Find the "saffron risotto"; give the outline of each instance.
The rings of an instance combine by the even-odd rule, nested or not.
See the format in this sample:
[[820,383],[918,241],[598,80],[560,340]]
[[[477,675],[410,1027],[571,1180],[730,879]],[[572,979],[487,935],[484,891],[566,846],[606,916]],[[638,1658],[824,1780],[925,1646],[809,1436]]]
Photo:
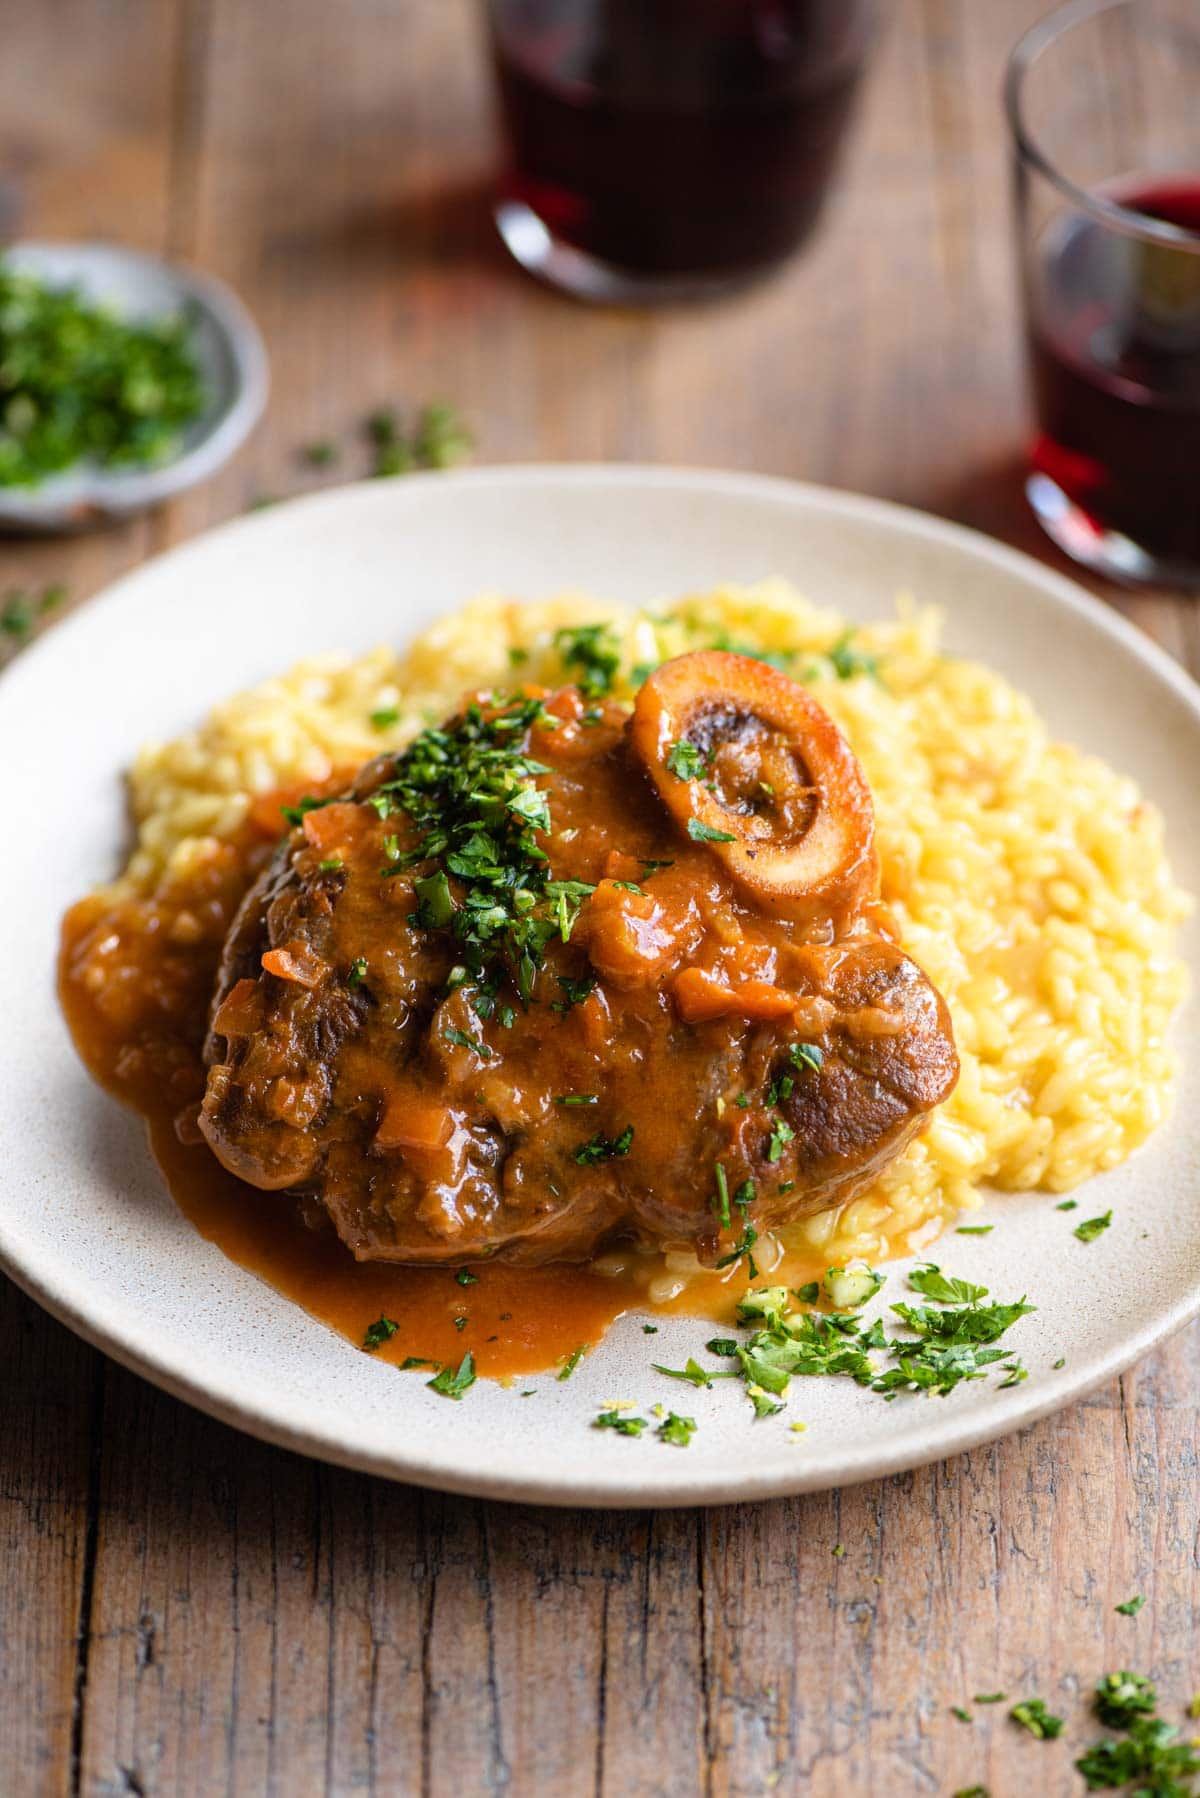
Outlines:
[[[896,620],[854,627],[778,582],[691,596],[635,613],[573,594],[538,605],[484,596],[422,633],[406,649],[314,658],[218,706],[196,731],[141,751],[129,776],[137,845],[116,892],[145,896],[238,830],[256,796],[348,771],[450,713],[466,689],[570,679],[555,632],[604,620],[622,654],[613,692],[629,698],[647,666],[689,649],[718,646],[766,656],[806,683],[848,735],[874,792],[884,895],[899,918],[904,944],[948,1000],[961,1062],[959,1085],[924,1133],[859,1197],[759,1240],[755,1255],[764,1274],[793,1263],[872,1261],[925,1248],[956,1214],[980,1207],[982,1186],[1062,1192],[1125,1159],[1167,1115],[1175,1073],[1166,1030],[1185,989],[1185,970],[1173,950],[1174,927],[1189,909],[1166,864],[1161,818],[1128,778],[1050,736],[1027,698],[990,670],[940,653],[938,615],[900,600]],[[700,1267],[691,1254],[627,1248],[596,1264],[615,1272],[632,1265],[656,1302],[680,1298]]]

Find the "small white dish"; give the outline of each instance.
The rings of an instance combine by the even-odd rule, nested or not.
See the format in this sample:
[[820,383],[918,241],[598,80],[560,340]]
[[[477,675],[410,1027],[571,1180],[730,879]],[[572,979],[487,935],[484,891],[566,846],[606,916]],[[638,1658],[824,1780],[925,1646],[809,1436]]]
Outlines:
[[123,518],[165,500],[211,477],[239,449],[265,408],[269,384],[267,355],[260,333],[241,301],[220,280],[113,244],[26,242],[5,247],[4,256],[13,268],[55,286],[78,286],[91,300],[111,305],[125,318],[158,317],[188,311],[192,320],[191,343],[203,373],[208,399],[203,414],[184,432],[178,453],[165,463],[110,471],[84,462],[31,487],[0,486],[0,530],[48,533],[74,531],[103,520]]
[[[224,1420],[285,1446],[387,1476],[492,1497],[577,1505],[638,1506],[744,1501],[874,1478],[964,1450],[1032,1422],[1111,1378],[1200,1311],[1200,1023],[1194,996],[1174,1027],[1183,1071],[1174,1116],[1131,1161],[1078,1191],[1079,1211],[1061,1215],[1051,1194],[995,1195],[981,1217],[997,1227],[988,1237],[946,1237],[934,1255],[952,1272],[1038,1306],[1011,1339],[1031,1372],[1026,1384],[964,1383],[947,1398],[901,1397],[891,1404],[842,1380],[796,1379],[787,1417],[758,1422],[734,1386],[697,1391],[653,1373],[652,1360],[678,1367],[712,1332],[701,1319],[662,1319],[651,1348],[636,1316],[622,1319],[565,1384],[545,1375],[520,1381],[532,1399],[481,1380],[459,1404],[430,1393],[422,1377],[381,1365],[220,1254],[176,1210],[148,1153],[141,1123],[93,1085],[76,1057],[55,1000],[54,967],[61,911],[116,867],[125,829],[122,776],[141,741],[175,735],[218,700],[314,651],[399,641],[484,588],[537,599],[571,587],[631,603],[777,574],[855,619],[890,615],[900,588],[944,609],[948,650],[979,658],[1023,686],[1055,731],[1133,775],[1164,812],[1176,877],[1200,892],[1200,692],[1171,660],[1119,617],[1040,564],[963,529],[879,502],[759,477],[663,469],[573,467],[465,471],[339,489],[225,526],[145,566],[33,645],[0,681],[0,752],[9,840],[21,846],[0,889],[0,979],[9,1052],[0,1091],[0,1266],[62,1321],[136,1371]],[[682,1407],[700,1426],[686,1451],[589,1427],[603,1401]],[[1087,1247],[1073,1237],[1073,1223],[1113,1207],[1114,1225]],[[882,1301],[901,1296],[905,1263],[891,1263]],[[1181,941],[1195,969],[1200,929],[1193,919]]]

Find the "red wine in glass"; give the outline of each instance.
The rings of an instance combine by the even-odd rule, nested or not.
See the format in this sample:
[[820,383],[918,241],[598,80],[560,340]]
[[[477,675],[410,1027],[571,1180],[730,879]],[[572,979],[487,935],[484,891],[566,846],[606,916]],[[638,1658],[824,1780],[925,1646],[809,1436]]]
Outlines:
[[868,0],[489,0],[492,40],[509,155],[498,216],[504,231],[504,204],[535,216],[551,237],[594,261],[664,287],[698,278],[720,283],[779,262],[809,234],[822,211],[856,98],[874,10]]
[[1191,238],[1169,243],[1128,234],[1091,215],[1071,214],[1054,221],[1037,249],[1030,294],[1031,362],[1039,434],[1034,446],[1030,497],[1053,535],[1070,532],[1069,548],[1086,560],[1088,531],[1130,575],[1157,573],[1193,580],[1200,565],[1200,173],[1194,177],[1123,182],[1103,192],[1122,207],[1178,227]]

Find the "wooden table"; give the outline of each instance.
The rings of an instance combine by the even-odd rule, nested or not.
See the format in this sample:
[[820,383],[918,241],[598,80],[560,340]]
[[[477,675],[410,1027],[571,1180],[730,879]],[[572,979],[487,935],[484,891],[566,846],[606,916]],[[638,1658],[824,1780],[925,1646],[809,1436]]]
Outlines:
[[[1108,1667],[1151,1669],[1174,1700],[1200,1685],[1197,1431],[1200,1334],[1191,1330],[1116,1385],[1014,1439],[879,1485],[746,1509],[631,1515],[564,1514],[444,1498],[321,1467],[230,1432],[114,1367],[9,1289],[0,1294],[5,1394],[0,1413],[0,1788],[11,1793],[548,1794],[948,1793],[980,1781],[994,1793],[1079,1791],[1068,1751],[1087,1736],[1081,1694]],[[470,1],[33,0],[7,16],[0,74],[0,223],[12,235],[113,237],[212,267],[243,292],[268,337],[275,385],[266,424],[221,478],[154,516],[74,542],[0,546],[0,586],[67,581],[77,602],[146,556],[244,509],[257,495],[301,492],[331,477],[304,469],[298,447],[318,437],[348,441],[338,477],[366,466],[354,432],[373,405],[447,397],[472,416],[482,460],[628,458],[755,468],[885,495],[964,520],[1054,559],[1025,514],[1019,488],[1024,411],[998,94],[1004,52],[1042,0],[898,0],[833,220],[810,252],[768,285],[713,307],[648,314],[588,311],[538,289],[504,260],[486,216],[493,139]],[[964,1726],[947,1706],[994,1688],[1040,1695],[1071,1718],[1070,1742],[1035,1742],[994,1707]],[[1162,593],[1104,595],[1200,670],[1196,608]],[[1151,1602],[1132,1620],[1112,1608],[1138,1590]]]

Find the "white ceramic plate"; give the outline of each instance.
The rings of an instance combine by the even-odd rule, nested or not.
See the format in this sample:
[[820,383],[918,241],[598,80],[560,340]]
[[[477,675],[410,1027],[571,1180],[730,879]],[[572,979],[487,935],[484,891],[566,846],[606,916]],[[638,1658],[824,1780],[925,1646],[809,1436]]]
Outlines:
[[[9,1050],[0,1091],[0,1264],[50,1311],[126,1365],[217,1416],[282,1445],[390,1476],[472,1493],[576,1505],[645,1505],[742,1500],[862,1480],[950,1454],[1028,1423],[1111,1377],[1200,1310],[1200,1047],[1195,1006],[1176,1025],[1185,1074],[1174,1118],[1133,1161],[1082,1192],[1080,1216],[1113,1207],[1114,1227],[1086,1248],[1046,1196],[997,1196],[985,1214],[993,1235],[948,1239],[942,1261],[1006,1299],[1026,1290],[1039,1309],[1014,1332],[1031,1378],[1006,1392],[990,1380],[890,1404],[839,1380],[797,1382],[790,1413],[809,1425],[804,1436],[754,1418],[735,1388],[695,1391],[654,1374],[639,1322],[625,1318],[566,1384],[542,1376],[531,1400],[482,1381],[457,1405],[368,1357],[227,1260],[178,1215],[146,1151],[141,1124],[93,1087],[75,1058],[54,999],[53,971],[59,915],[70,901],[113,870],[123,830],[121,772],[142,740],[173,734],[221,697],[313,650],[397,641],[483,588],[535,598],[572,586],[632,602],[776,574],[857,619],[889,614],[900,587],[946,609],[948,648],[982,658],[1026,688],[1055,730],[1132,773],[1166,813],[1177,876],[1200,891],[1200,691],[1151,643],[1062,578],[982,537],[885,504],[767,479],[660,469],[571,467],[443,474],[339,490],[232,524],[142,568],[24,654],[0,686],[0,750],[10,871],[0,893],[0,958]],[[701,1425],[687,1451],[589,1428],[600,1401],[614,1396],[686,1409]],[[653,1357],[678,1366],[706,1337],[703,1322],[665,1321]]]

